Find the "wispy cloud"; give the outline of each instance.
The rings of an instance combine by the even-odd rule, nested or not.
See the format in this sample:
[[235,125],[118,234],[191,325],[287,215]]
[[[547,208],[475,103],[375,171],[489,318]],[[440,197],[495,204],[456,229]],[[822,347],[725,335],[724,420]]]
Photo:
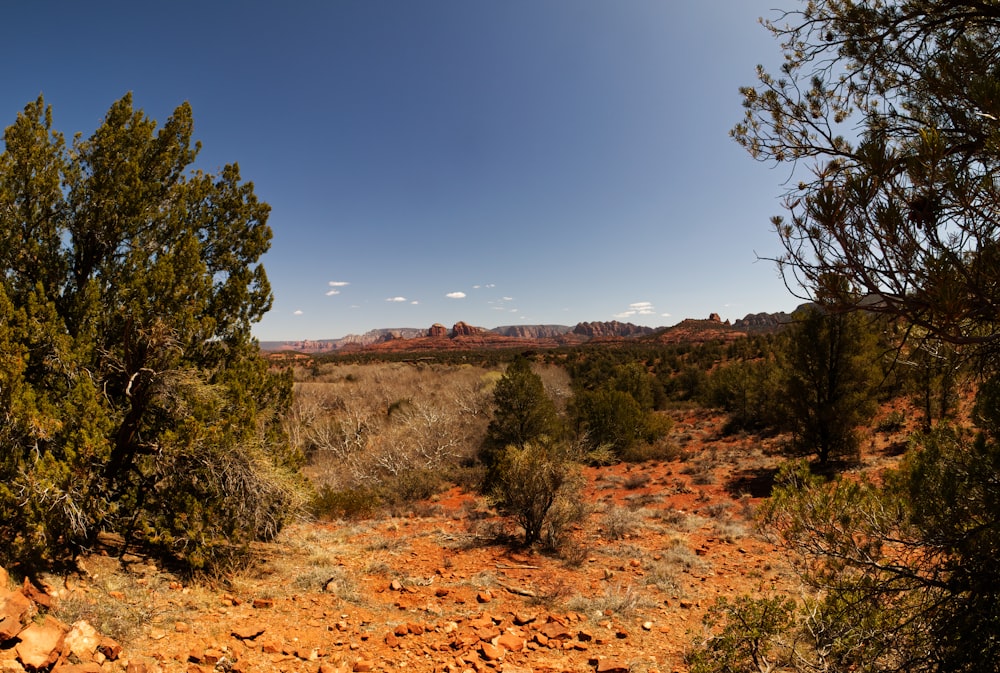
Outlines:
[[340,294],[340,290],[335,289],[331,289],[326,292],[326,296],[332,296]]
[[451,292],[445,295],[447,298],[456,299],[461,299],[466,298],[467,295],[463,292],[459,291],[454,291],[456,292]]
[[[612,315],[614,319],[626,319],[633,318],[637,316],[653,316],[658,314],[652,302],[644,301],[630,303],[627,310]],[[664,314],[668,316],[670,314]]]
[[412,305],[419,305],[420,302],[418,300],[414,300],[409,303]]
[[346,281],[329,281],[328,284],[331,287],[342,287],[350,285],[350,283]]
[[294,315],[298,316],[303,315],[304,312],[301,310],[297,310],[293,311],[293,315]]
[[397,297],[392,297],[386,298],[385,302],[398,303],[403,303],[407,301],[406,297],[399,296],[395,296]]

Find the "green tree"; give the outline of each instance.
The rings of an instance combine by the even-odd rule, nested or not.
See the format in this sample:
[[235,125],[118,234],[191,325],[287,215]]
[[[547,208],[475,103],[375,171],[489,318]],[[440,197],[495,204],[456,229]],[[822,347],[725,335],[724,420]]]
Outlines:
[[826,463],[831,457],[856,457],[859,447],[856,428],[871,418],[876,408],[873,391],[877,380],[877,363],[878,353],[875,336],[870,323],[864,315],[859,313],[828,314],[814,306],[797,312],[789,332],[786,379],[786,402],[796,450],[808,454],[816,454],[820,463]]
[[774,358],[768,357],[746,361],[739,361],[726,364],[713,371],[709,377],[704,399],[707,404],[724,409],[729,413],[728,430],[780,428],[786,424],[786,398],[783,388],[784,378],[782,368]]
[[269,247],[268,206],[257,199],[251,183],[243,183],[235,163],[215,175],[189,169],[201,146],[193,142],[191,106],[181,104],[162,127],[134,108],[129,94],[113,105],[96,132],[67,146],[42,98],[26,106],[5,133],[0,165],[0,309],[5,327],[0,336],[0,355],[9,365],[0,464],[0,529],[11,544],[1,553],[36,559],[91,542],[102,529],[179,556],[196,566],[246,541],[275,534],[297,500],[293,476],[298,460],[282,434],[280,418],[290,402],[291,378],[269,371],[249,330],[271,306],[271,291],[259,259]]
[[619,458],[644,437],[646,414],[639,403],[626,392],[606,387],[591,391],[577,391],[574,395],[572,403],[573,415],[576,420],[577,432],[589,449],[608,448]]
[[969,0],[814,0],[766,25],[781,42],[785,58],[780,76],[758,69],[758,85],[742,89],[746,116],[731,133],[757,160],[795,164],[795,181],[786,196],[787,218],[773,218],[784,251],[777,260],[789,288],[801,288],[802,296],[839,309],[863,309],[903,319],[905,328],[956,347],[966,359],[976,356],[983,385],[977,398],[978,436],[942,424],[916,439],[901,468],[878,482],[838,479],[828,486],[797,477],[772,498],[770,523],[800,560],[807,580],[818,592],[823,670],[896,671],[1000,671],[1000,595],[994,573],[987,569],[1000,548],[998,486],[1000,468],[993,380],[1000,365],[1000,179],[1000,68],[996,57],[1000,34],[1000,13],[994,3]]
[[784,252],[777,261],[789,288],[800,288],[809,300],[900,316],[939,339],[994,354],[1000,334],[1000,179],[1000,65],[995,54],[1000,35],[1000,16],[994,4],[970,0],[923,0],[863,1],[816,0],[765,24],[782,44],[784,60],[779,76],[758,68],[758,84],[742,88],[745,116],[731,133],[759,161],[795,164],[795,177],[785,199],[788,217],[773,218]]
[[829,483],[810,475],[804,465],[788,469],[778,478],[779,486],[763,510],[763,519],[800,563],[804,580],[817,591],[818,603],[812,607],[812,618],[822,625],[813,649],[825,659],[825,670],[896,671],[1000,671],[1000,610],[1000,583],[992,569],[1000,538],[1000,497],[994,479],[1000,468],[1000,447],[993,436],[974,436],[943,424],[920,438],[899,469],[885,474],[879,484],[871,480],[840,477]]
[[509,446],[522,447],[531,442],[560,439],[563,433],[563,426],[555,405],[546,393],[541,377],[532,370],[530,360],[520,355],[509,364],[504,374],[497,382],[493,397],[493,417],[488,426],[481,453],[482,462],[487,466],[486,487],[487,491],[494,485],[495,469],[499,454]]

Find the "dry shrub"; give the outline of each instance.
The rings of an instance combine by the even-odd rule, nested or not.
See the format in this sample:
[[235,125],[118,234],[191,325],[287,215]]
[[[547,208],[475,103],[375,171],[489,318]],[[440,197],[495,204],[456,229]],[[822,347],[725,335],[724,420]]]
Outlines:
[[630,472],[623,483],[624,488],[631,490],[642,488],[648,485],[650,481],[650,475],[640,472]]
[[[493,378],[488,370],[465,365],[460,366],[393,363],[336,365],[327,363],[306,375],[301,372],[295,386],[295,400],[285,429],[296,445],[310,458],[305,472],[335,509],[348,510],[355,501],[363,501],[365,511],[373,501],[396,508],[430,496],[443,486],[450,475],[461,477],[464,467],[472,464],[488,423]],[[377,498],[361,497],[376,494]]]
[[371,517],[381,504],[378,494],[373,490],[365,488],[348,489],[339,491],[325,485],[320,488],[311,504],[311,511],[316,518],[328,520],[363,518]]
[[641,608],[649,606],[649,601],[643,598],[642,594],[630,584],[626,585],[618,583],[606,587],[602,595],[595,597],[578,596],[568,601],[567,608],[576,612],[588,615],[592,618],[599,619],[614,615],[620,618],[627,618],[632,616]]
[[611,540],[620,540],[632,535],[642,526],[643,522],[641,515],[635,511],[620,507],[611,506],[602,518],[602,528],[606,537]]

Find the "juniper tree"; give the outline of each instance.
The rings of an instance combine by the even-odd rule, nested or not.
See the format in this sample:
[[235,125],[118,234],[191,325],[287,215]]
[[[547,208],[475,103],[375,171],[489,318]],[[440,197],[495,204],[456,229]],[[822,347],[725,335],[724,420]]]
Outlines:
[[6,363],[2,375],[3,416],[0,420],[0,529],[10,542],[1,553],[9,559],[51,556],[92,542],[99,531],[109,531],[177,555],[196,566],[209,561],[212,554],[276,532],[295,501],[292,473],[297,460],[281,433],[279,419],[290,400],[290,382],[285,375],[272,373],[261,359],[251,328],[271,306],[271,291],[260,259],[270,245],[269,210],[233,163],[216,174],[191,169],[201,145],[192,141],[193,120],[190,105],[182,103],[161,127],[133,106],[131,94],[114,103],[94,134],[67,142],[53,127],[52,112],[41,97],[26,106],[5,133],[0,165],[0,356]]

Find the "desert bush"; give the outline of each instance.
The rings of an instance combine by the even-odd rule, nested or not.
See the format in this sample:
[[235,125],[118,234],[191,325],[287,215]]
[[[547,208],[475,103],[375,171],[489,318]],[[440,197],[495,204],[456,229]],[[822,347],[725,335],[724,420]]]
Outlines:
[[541,377],[532,370],[531,364],[525,357],[519,357],[510,364],[504,374],[497,382],[493,391],[493,417],[488,426],[483,442],[480,458],[487,468],[485,489],[489,490],[496,485],[498,476],[495,472],[503,452],[510,446],[522,447],[532,442],[557,441],[563,436],[563,423],[557,412],[555,405],[546,393]]
[[370,516],[377,510],[381,503],[378,494],[373,490],[365,488],[356,488],[344,490],[335,490],[328,485],[321,485],[310,505],[311,514],[320,519],[333,520],[343,518],[364,518]]
[[630,584],[617,583],[607,586],[601,595],[594,597],[577,596],[567,602],[567,608],[595,619],[604,619],[608,616],[616,616],[620,618],[627,618],[633,616],[640,608],[649,606],[649,601],[645,599],[640,591]]
[[574,545],[569,535],[572,526],[584,520],[590,512],[590,507],[583,498],[583,489],[587,481],[577,469],[572,469],[568,477],[558,490],[555,499],[544,520],[544,541],[549,548],[555,550],[563,560],[573,559],[578,555],[574,550]]
[[650,479],[649,475],[641,472],[630,472],[626,477],[623,485],[625,489],[632,490],[642,488],[649,484]]
[[611,540],[620,540],[633,534],[643,525],[642,516],[637,512],[623,507],[612,506],[605,513],[601,520],[601,525],[606,537]]
[[741,597],[733,601],[721,597],[705,616],[704,621],[708,635],[699,638],[686,655],[686,662],[693,673],[755,673],[760,671],[789,670],[812,670],[803,665],[810,659],[796,650],[794,639],[790,639],[791,644],[781,638],[794,623],[795,603],[791,599]]
[[521,446],[510,445],[499,454],[495,470],[495,484],[492,493],[498,508],[512,517],[524,529],[524,544],[531,544],[539,540],[542,536],[550,511],[561,497],[571,499],[575,496],[566,492],[576,483],[572,476],[577,467],[568,459],[566,444],[539,441]]

